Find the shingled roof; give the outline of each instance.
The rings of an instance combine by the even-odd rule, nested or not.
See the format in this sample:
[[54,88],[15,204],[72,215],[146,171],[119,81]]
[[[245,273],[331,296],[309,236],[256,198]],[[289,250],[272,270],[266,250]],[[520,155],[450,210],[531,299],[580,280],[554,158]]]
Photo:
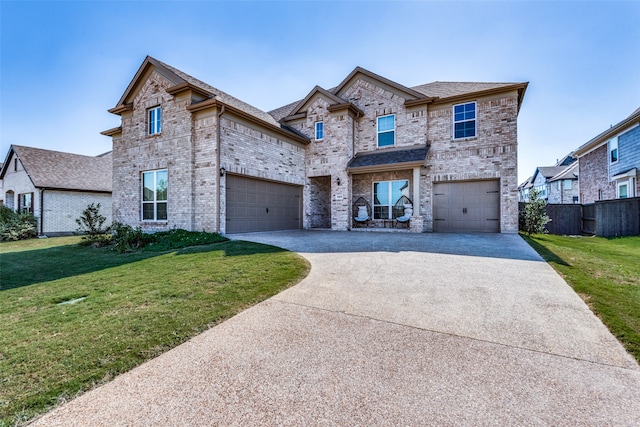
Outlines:
[[[518,104],[520,106],[528,83],[498,82],[445,82],[437,81],[408,88],[405,91],[413,91],[415,95],[423,95],[424,97],[414,101],[421,102],[421,100],[432,100],[436,102],[443,101],[449,98],[454,98],[474,94],[480,94],[488,92],[507,90],[511,89],[519,91]],[[302,100],[299,100],[291,103],[268,112],[275,120],[280,121],[289,116]],[[365,73],[373,78],[377,78],[388,84],[398,84],[361,68],[357,67],[349,76],[353,75],[357,72]],[[332,94],[336,95],[349,78],[349,77],[338,86],[328,90]]]
[[[110,152],[95,157],[62,152],[24,146],[12,145],[7,156],[6,166],[11,164],[11,156],[17,156],[31,180],[35,188],[103,192],[112,192],[112,153]],[[0,180],[4,177],[7,167],[3,167],[0,176]]]
[[397,167],[417,166],[423,164],[427,155],[428,147],[419,147],[421,148],[403,149],[390,149],[372,152],[368,152],[358,153],[355,157],[351,159],[346,168],[352,172],[364,172],[383,166],[388,170],[388,166],[393,165]]

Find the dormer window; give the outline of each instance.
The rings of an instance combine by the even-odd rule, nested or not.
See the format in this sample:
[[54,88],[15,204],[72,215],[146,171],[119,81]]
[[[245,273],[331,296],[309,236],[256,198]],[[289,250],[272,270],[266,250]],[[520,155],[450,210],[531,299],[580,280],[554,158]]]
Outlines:
[[323,122],[321,121],[315,123],[315,139],[318,140],[322,140],[324,137],[324,129]]
[[153,135],[161,133],[161,107],[157,106],[148,110],[148,135]]

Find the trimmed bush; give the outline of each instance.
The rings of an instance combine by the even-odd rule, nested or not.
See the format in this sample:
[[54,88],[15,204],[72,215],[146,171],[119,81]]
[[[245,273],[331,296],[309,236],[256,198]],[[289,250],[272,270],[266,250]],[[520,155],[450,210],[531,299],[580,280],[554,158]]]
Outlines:
[[27,239],[37,237],[37,232],[36,219],[32,213],[18,213],[5,206],[0,206],[0,241],[14,241]]

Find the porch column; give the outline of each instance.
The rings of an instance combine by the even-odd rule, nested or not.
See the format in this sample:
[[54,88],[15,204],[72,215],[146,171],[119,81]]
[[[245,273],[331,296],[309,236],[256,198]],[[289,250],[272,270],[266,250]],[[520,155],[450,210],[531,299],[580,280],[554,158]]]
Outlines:
[[413,167],[413,198],[412,196],[413,203],[413,216],[420,216],[420,190],[419,192],[420,186],[420,167]]

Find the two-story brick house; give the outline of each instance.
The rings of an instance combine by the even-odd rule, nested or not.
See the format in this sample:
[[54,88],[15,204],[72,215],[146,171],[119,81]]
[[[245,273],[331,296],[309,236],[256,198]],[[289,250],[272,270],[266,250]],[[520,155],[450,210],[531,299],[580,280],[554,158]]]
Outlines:
[[396,203],[402,195],[411,201],[410,231],[517,232],[517,117],[528,83],[458,83],[438,82],[409,88],[358,67],[331,90],[316,86],[301,100],[266,113],[151,57],[147,57],[111,113],[121,115],[122,125],[102,133],[113,138],[113,219],[151,231],[175,227],[229,233],[248,231],[306,228],[352,229],[354,201],[363,198],[371,204],[369,227],[393,227]]
[[579,159],[580,190],[582,203],[591,203],[600,200],[635,197],[640,196],[640,182],[638,182],[638,170],[640,170],[640,107],[625,119],[596,136],[576,150],[575,154]]

